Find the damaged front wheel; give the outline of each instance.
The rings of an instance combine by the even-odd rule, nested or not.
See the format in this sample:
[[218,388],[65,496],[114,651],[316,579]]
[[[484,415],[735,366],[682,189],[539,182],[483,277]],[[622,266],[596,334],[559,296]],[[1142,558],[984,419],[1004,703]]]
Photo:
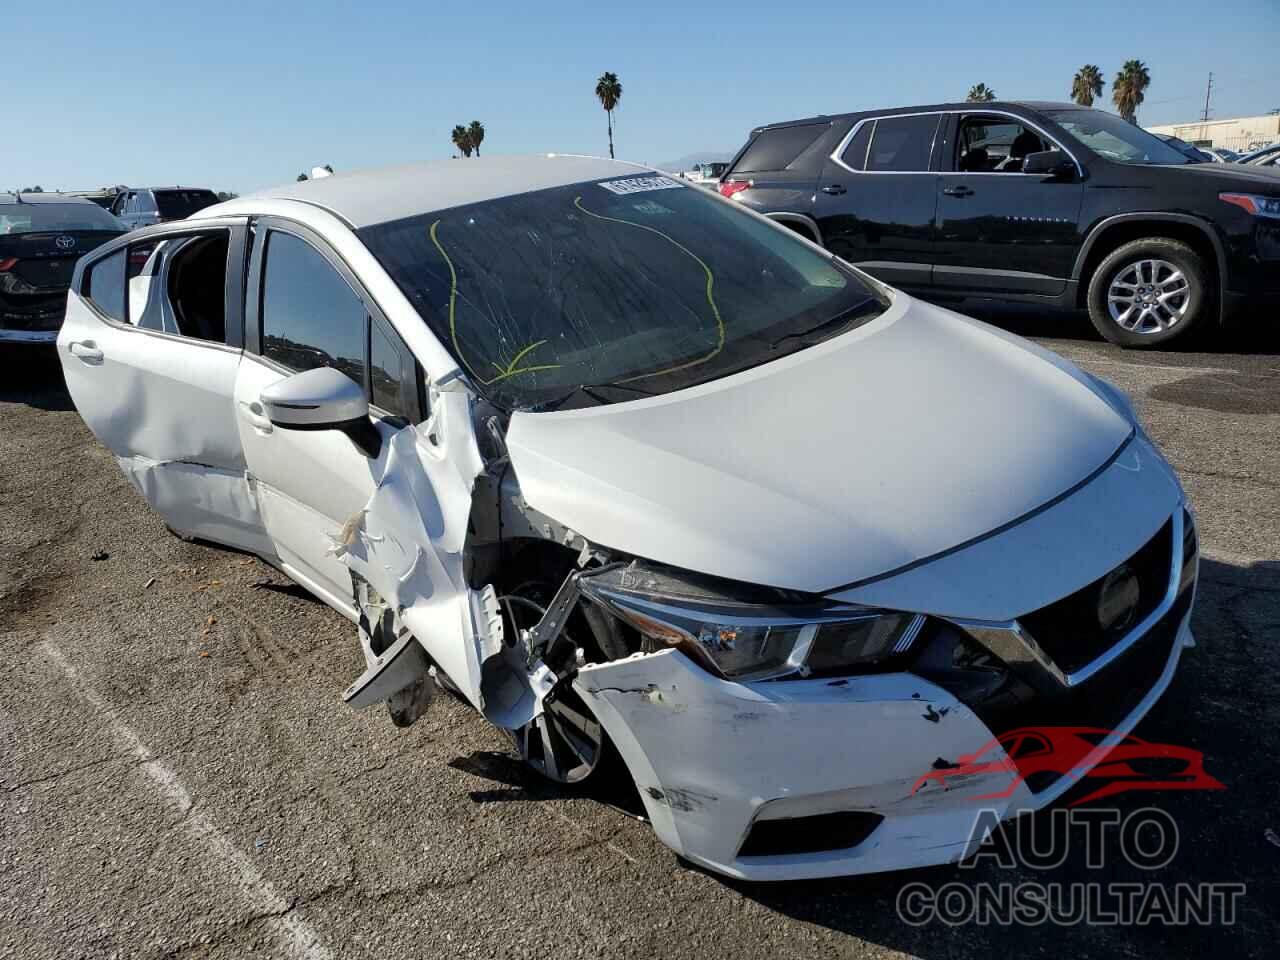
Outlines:
[[[533,769],[549,779],[562,784],[580,784],[606,764],[613,749],[600,725],[584,701],[568,682],[561,685],[544,701],[542,712],[529,723],[509,733],[520,756]],[[539,622],[547,610],[543,604],[527,596],[510,595],[499,598],[505,637],[516,638]],[[567,632],[573,640],[573,628],[591,630],[583,618],[575,617]],[[545,591],[531,586],[526,591],[540,597]],[[598,643],[584,647],[589,652]]]

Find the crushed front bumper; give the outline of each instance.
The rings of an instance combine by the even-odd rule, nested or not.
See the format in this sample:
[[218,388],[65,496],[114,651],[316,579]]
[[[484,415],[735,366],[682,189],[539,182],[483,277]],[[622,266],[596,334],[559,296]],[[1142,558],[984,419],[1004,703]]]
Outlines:
[[[999,733],[948,691],[911,673],[740,684],[717,679],[674,650],[582,668],[575,683],[627,763],[658,837],[681,856],[719,873],[749,880],[781,880],[847,875],[929,866],[964,859],[984,840],[982,826],[1045,807],[1064,793],[1146,714],[1172,680],[1182,649],[1195,645],[1189,625],[1194,581],[1162,626],[1153,681],[1120,716],[1109,718],[1104,726],[1114,732],[1072,773],[1034,792],[1006,770],[948,777],[945,784],[915,789],[923,776],[986,748]],[[765,821],[788,821],[785,831],[771,830],[771,844],[749,842]],[[853,823],[829,815],[861,816]],[[1002,749],[987,757],[1003,761]]]

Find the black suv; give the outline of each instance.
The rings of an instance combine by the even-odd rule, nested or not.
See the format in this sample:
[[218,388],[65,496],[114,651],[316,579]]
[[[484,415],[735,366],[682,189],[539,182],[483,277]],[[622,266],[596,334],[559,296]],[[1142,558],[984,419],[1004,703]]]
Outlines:
[[975,297],[1086,307],[1101,335],[1124,346],[1155,345],[1202,324],[1229,319],[1243,308],[1280,307],[1280,174],[1235,165],[1195,163],[1154,136],[1114,115],[1070,104],[1000,103],[921,106],[806,119],[756,128],[721,180],[721,193],[796,230],[875,276],[927,299],[947,301]]

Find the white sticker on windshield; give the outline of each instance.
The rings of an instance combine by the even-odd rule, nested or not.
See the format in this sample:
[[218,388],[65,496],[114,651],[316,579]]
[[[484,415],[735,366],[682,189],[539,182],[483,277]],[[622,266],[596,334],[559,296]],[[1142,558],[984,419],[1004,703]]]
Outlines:
[[617,195],[623,195],[657,190],[678,189],[684,186],[667,177],[661,176],[651,176],[649,177],[638,177],[618,180],[599,182],[597,185]]

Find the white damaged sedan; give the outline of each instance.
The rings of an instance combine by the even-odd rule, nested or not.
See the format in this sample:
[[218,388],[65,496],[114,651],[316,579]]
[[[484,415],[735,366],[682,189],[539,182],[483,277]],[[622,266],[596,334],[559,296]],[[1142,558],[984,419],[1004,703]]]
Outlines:
[[1009,817],[1052,803],[1076,778],[991,769],[941,785],[928,777],[1023,727],[1051,723],[1107,730],[1083,765],[1094,766],[1167,688],[1190,633],[1198,555],[1193,520],[1178,480],[1116,390],[1031,343],[881,285],[790,230],[709,192],[628,163],[558,156],[449,162],[300,183],[208,208],[192,219],[138,231],[95,250],[78,264],[57,348],[79,412],[138,490],[177,533],[256,553],[354,622],[368,668],[341,695],[354,708],[386,703],[395,723],[413,723],[443,685],[511,734],[523,759],[546,778],[576,784],[610,767],[630,773],[659,839],[691,861],[736,878],[789,879],[897,869],[956,860],[973,851],[978,811]]

